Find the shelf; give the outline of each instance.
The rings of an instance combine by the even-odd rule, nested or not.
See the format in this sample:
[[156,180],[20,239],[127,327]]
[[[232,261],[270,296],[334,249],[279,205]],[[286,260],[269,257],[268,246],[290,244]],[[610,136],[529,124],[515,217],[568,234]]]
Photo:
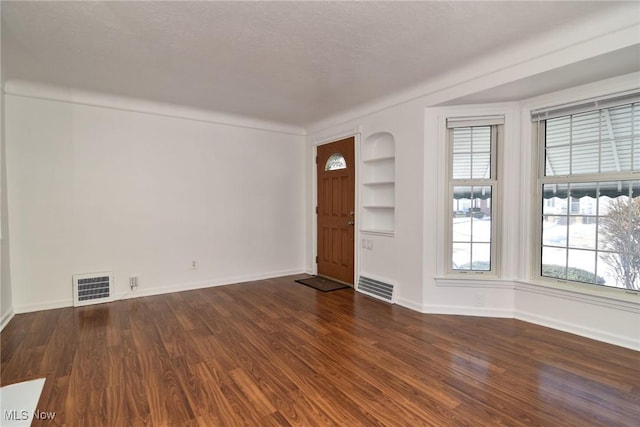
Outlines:
[[393,237],[396,235],[395,234],[394,230],[373,229],[360,229],[360,232],[364,234],[387,236]]
[[386,131],[368,136],[362,143],[362,166],[360,178],[362,192],[361,201],[362,215],[360,224],[362,228],[360,232],[388,236],[393,236],[395,225],[395,141],[392,135]]
[[365,186],[376,186],[391,185],[395,185],[395,182],[393,181],[372,181],[370,182],[366,182],[362,184]]
[[395,160],[395,156],[387,156],[383,157],[371,158],[363,160],[363,163],[370,163],[383,162],[388,161]]
[[366,209],[391,209],[391,210],[395,209],[395,206],[385,205],[364,205],[366,206],[362,206]]

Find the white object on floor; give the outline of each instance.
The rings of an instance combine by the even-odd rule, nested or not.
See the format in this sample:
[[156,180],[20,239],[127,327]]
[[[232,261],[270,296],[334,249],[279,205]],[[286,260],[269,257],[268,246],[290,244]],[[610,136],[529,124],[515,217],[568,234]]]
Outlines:
[[[35,414],[40,417],[41,412],[36,408],[45,382],[44,378],[4,386],[0,390],[0,426],[30,426]],[[49,419],[52,415],[47,413],[46,415]]]

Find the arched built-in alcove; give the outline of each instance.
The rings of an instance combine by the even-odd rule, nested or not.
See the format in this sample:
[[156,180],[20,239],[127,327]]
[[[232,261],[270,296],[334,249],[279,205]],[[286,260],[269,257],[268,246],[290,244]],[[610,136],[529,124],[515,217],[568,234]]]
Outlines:
[[360,226],[361,232],[372,232],[393,235],[395,231],[395,139],[390,133],[381,132],[368,136],[362,144],[362,172],[361,176],[362,188],[362,215]]

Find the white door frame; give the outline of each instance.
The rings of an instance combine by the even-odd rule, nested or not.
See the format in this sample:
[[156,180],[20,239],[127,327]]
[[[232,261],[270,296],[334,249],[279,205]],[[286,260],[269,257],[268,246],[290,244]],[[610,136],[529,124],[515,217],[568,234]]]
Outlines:
[[317,231],[317,215],[315,210],[318,205],[317,176],[317,147],[323,145],[352,137],[354,138],[355,171],[355,212],[354,249],[354,289],[356,288],[359,278],[359,264],[360,251],[359,253],[360,229],[359,223],[361,208],[360,210],[359,183],[359,169],[361,130],[360,127],[327,137],[312,138],[311,162],[312,166],[312,200],[311,213],[312,217],[311,224],[312,250],[311,256],[312,274],[317,275],[318,266],[316,262],[318,240]]

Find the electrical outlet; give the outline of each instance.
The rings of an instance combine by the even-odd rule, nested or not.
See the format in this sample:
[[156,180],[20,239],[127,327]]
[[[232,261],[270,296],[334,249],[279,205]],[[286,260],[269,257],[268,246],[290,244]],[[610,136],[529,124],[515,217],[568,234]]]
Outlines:
[[198,264],[196,260],[193,260],[191,264],[191,269],[195,270],[196,269],[198,268]]
[[138,287],[139,283],[139,279],[138,276],[131,276],[129,279],[129,283],[131,290]]
[[367,239],[367,248],[368,250],[372,250],[373,248],[373,240],[369,239]]

